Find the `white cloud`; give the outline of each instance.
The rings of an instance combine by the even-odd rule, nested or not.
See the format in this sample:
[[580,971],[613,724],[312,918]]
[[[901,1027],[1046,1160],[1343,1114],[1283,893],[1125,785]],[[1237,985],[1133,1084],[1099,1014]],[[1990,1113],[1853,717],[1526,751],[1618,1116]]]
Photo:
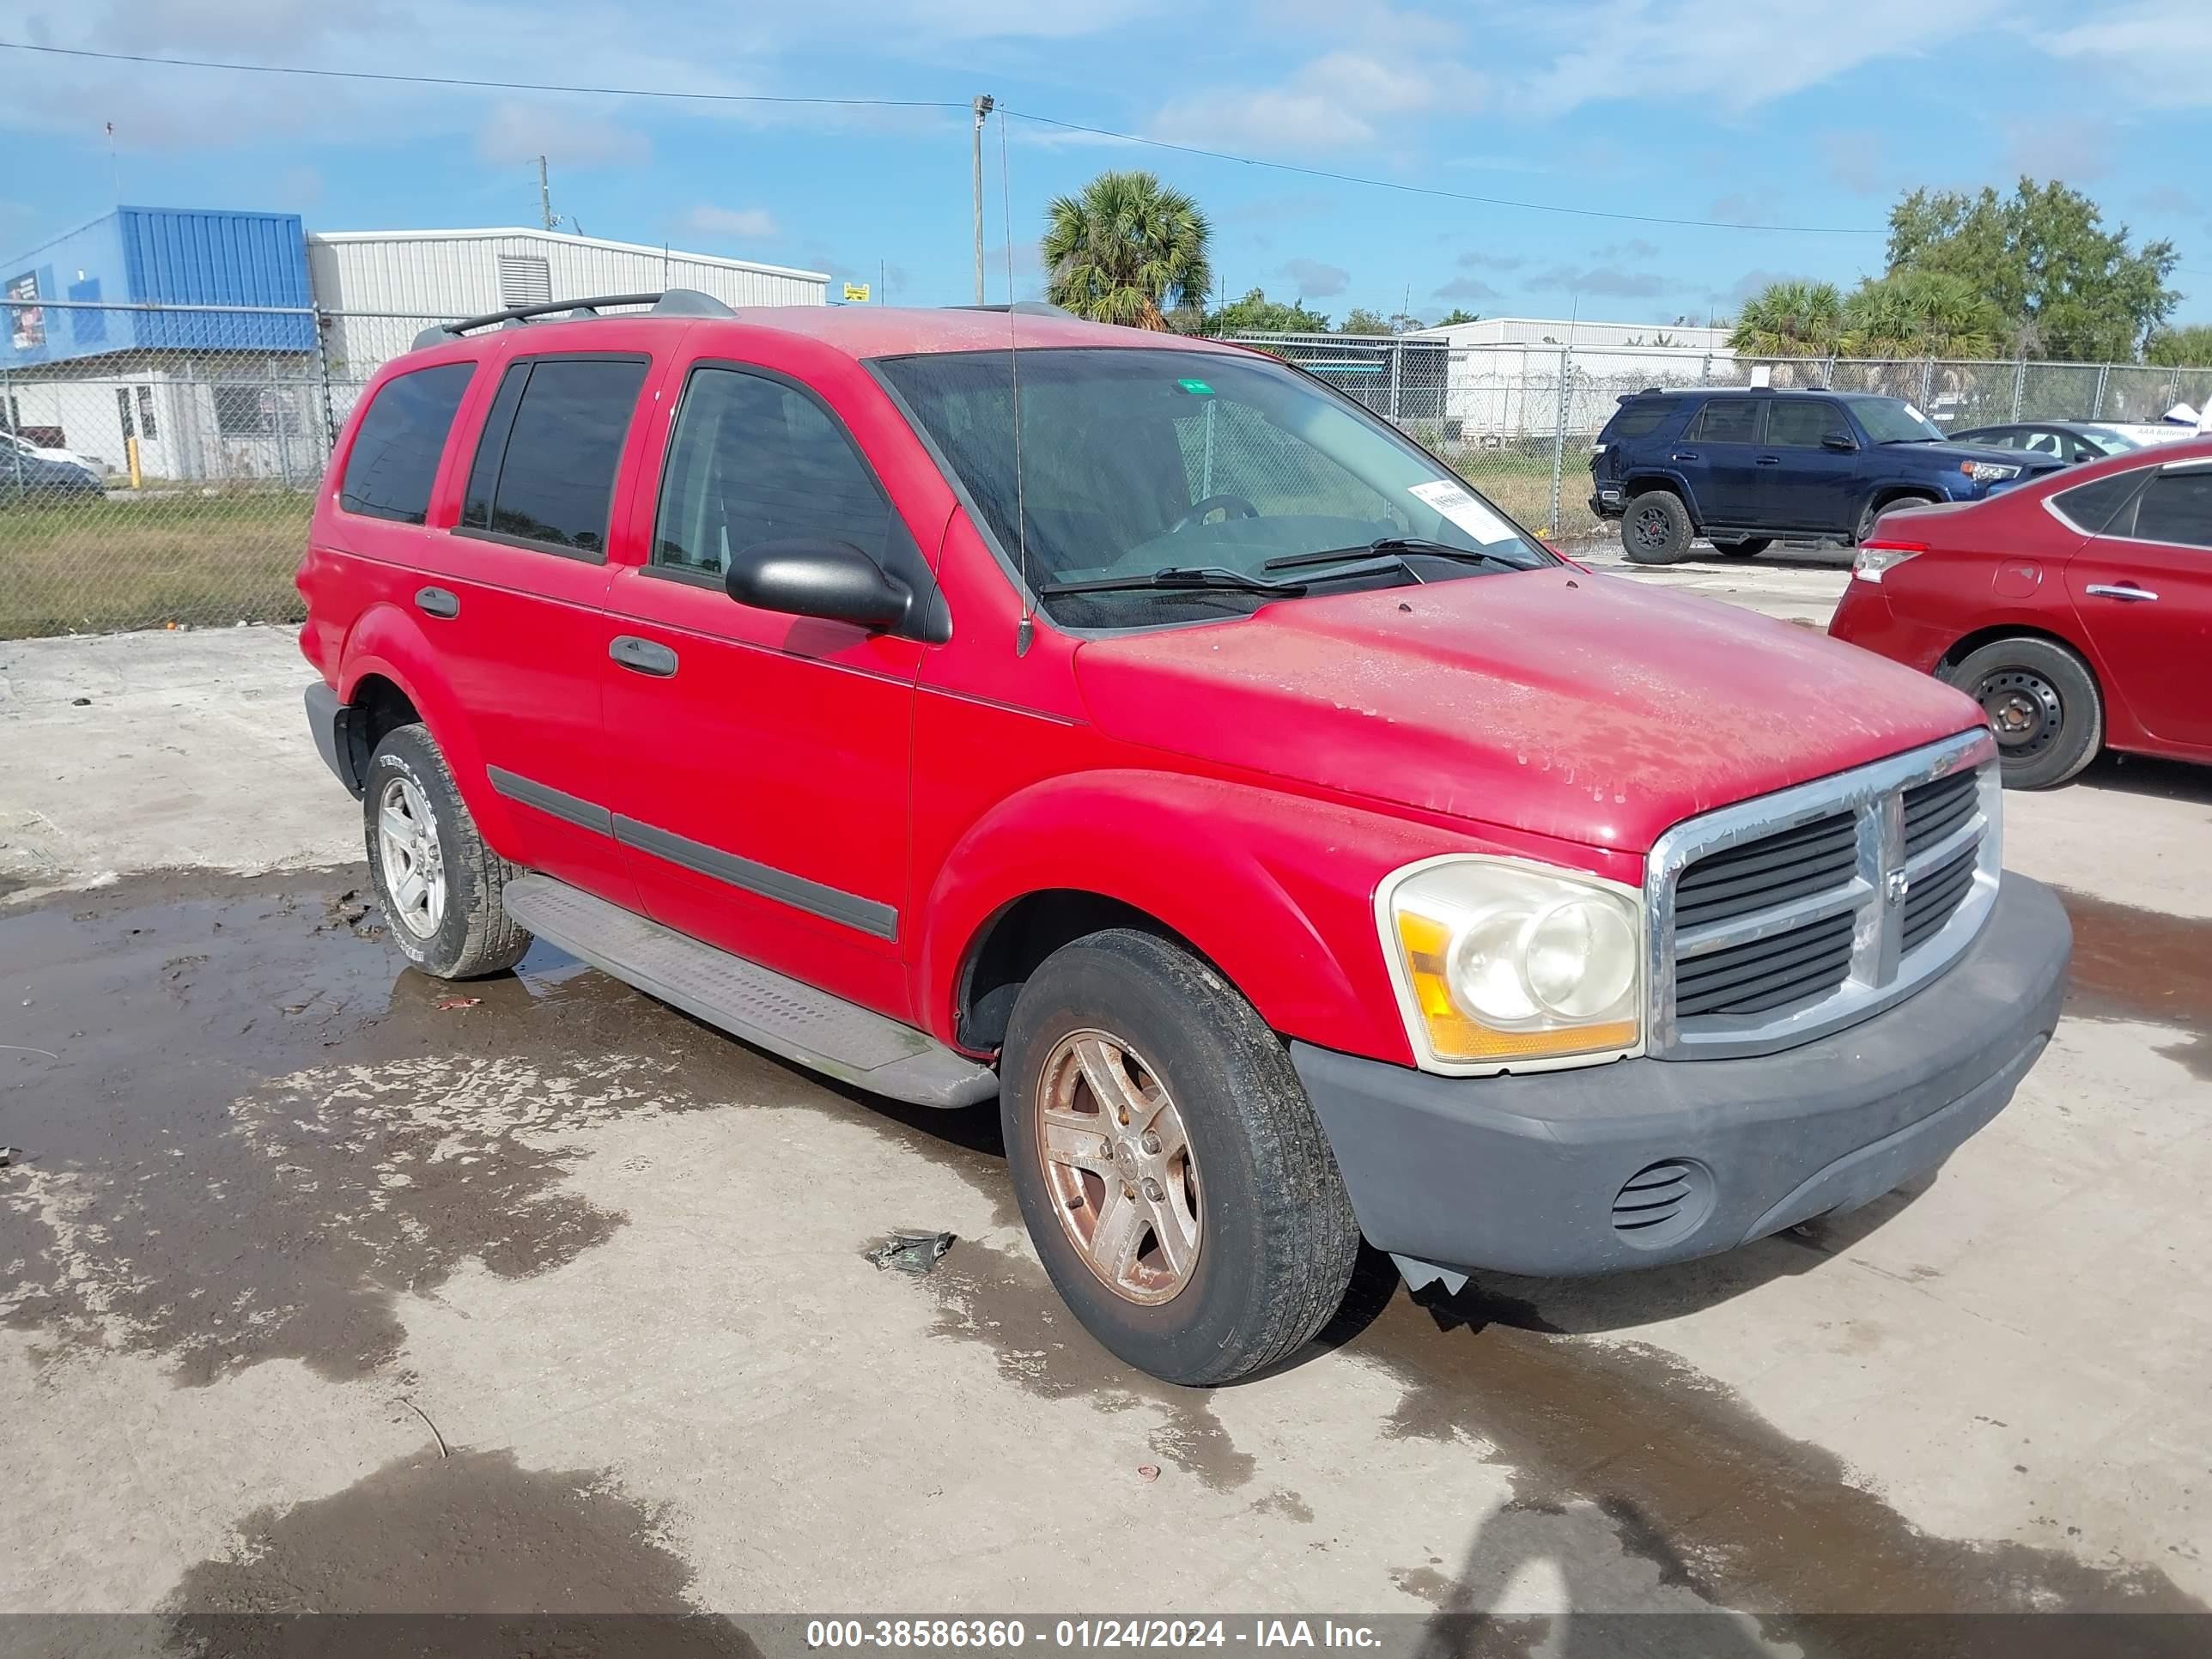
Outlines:
[[1652,298],[1668,292],[1671,285],[1667,279],[1655,273],[1629,271],[1609,266],[1583,268],[1559,265],[1528,278],[1530,287],[1564,292],[1620,298]]
[[1315,153],[1370,145],[1381,139],[1384,128],[1409,117],[1444,108],[1453,114],[1467,113],[1483,104],[1487,92],[1483,78],[1449,58],[1385,58],[1361,52],[1341,50],[1327,52],[1304,64],[1282,83],[1267,87],[1217,89],[1170,100],[1146,128],[1148,137],[1230,151]]
[[1282,269],[1284,274],[1297,286],[1300,298],[1315,299],[1332,297],[1343,293],[1348,286],[1350,274],[1344,268],[1308,258],[1300,258],[1289,260]]
[[1442,285],[1433,290],[1433,297],[1455,301],[1488,301],[1503,298],[1501,292],[1488,283],[1474,277],[1460,277]]
[[1853,3],[1743,5],[1741,0],[1611,0],[1595,11],[1557,7],[1528,20],[1560,45],[1554,61],[1524,84],[1529,106],[1556,114],[1593,101],[1648,99],[1656,88],[1670,105],[1687,107],[1707,103],[1739,113],[1886,58],[1923,55],[1998,16],[2008,0],[1953,0],[1936,7],[1923,0],[1853,0]]
[[2087,64],[2107,71],[2133,104],[2154,107],[2212,107],[2212,9],[2199,0],[2133,0],[2131,3],[2099,8],[2093,18],[2044,40],[2045,49],[2063,60]]
[[2076,185],[2102,178],[2110,173],[2120,136],[2113,122],[2097,117],[2064,117],[2047,115],[2039,119],[2007,122],[2007,170],[2041,179],[2060,179]]
[[580,167],[640,164],[650,158],[651,144],[642,133],[603,117],[578,109],[572,104],[528,104],[509,101],[497,105],[478,130],[476,146],[482,159],[494,165],[521,165],[544,155],[550,164]]
[[772,214],[765,209],[734,209],[710,204],[695,206],[684,218],[684,228],[700,234],[726,236],[754,240],[770,240],[779,234],[779,228]]

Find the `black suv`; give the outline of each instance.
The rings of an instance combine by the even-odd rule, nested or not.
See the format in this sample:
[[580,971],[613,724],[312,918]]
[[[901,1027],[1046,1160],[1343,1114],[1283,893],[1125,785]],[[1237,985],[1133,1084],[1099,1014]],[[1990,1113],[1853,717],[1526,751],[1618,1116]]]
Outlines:
[[1912,405],[1900,399],[1874,395],[1758,388],[1650,389],[1624,396],[1591,455],[1593,514],[1620,523],[1624,550],[1638,563],[1665,563],[1682,558],[1699,534],[1730,557],[1753,557],[1779,538],[1862,541],[1891,507],[1969,501],[2061,465],[2057,458],[1951,441]]

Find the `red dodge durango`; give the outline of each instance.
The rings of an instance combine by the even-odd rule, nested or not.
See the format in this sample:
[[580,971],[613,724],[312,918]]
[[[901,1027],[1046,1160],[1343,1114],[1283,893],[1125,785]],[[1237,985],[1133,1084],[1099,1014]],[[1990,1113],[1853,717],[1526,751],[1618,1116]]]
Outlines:
[[1390,426],[1290,365],[1240,347],[1085,323],[1050,309],[749,309],[681,292],[527,308],[432,330],[370,385],[337,449],[300,573],[313,739],[363,809],[368,859],[394,939],[426,973],[455,979],[507,969],[537,937],[765,1050],[878,1094],[955,1109],[996,1101],[1017,1198],[1043,1265],[1087,1328],[1129,1362],[1182,1383],[1223,1383],[1291,1354],[1341,1303],[1363,1235],[1419,1285],[1482,1269],[1537,1275],[1607,1273],[1711,1254],[1872,1199],[1941,1161],[2003,1107],[2054,1029],[2071,938],[2052,894],[2002,869],[1997,746],[1973,700],[1924,674],[1738,610],[1599,576],[1558,556]]

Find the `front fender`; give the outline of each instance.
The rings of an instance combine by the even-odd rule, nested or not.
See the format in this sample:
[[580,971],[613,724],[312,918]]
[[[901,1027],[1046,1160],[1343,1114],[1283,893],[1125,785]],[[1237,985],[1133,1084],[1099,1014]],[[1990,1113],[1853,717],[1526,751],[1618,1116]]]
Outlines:
[[1373,920],[1372,897],[1382,877],[1402,864],[1443,852],[1495,850],[1468,835],[1251,786],[1182,774],[1127,769],[1044,780],[1001,801],[972,826],[940,866],[927,898],[917,974],[923,1017],[936,1036],[952,1041],[962,969],[990,921],[1012,902],[1036,891],[1076,889],[1134,906],[1180,934],[1214,963],[1278,1031],[1328,1048],[1408,1065],[1413,1059]]

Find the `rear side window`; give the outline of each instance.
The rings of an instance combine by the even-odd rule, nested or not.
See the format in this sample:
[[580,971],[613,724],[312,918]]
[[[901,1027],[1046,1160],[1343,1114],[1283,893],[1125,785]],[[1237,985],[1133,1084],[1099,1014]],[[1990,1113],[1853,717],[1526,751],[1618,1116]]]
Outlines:
[[489,415],[471,473],[461,523],[466,529],[592,558],[604,557],[616,470],[648,363],[639,358],[538,358],[511,366]]
[[883,561],[891,523],[889,506],[849,438],[813,398],[782,381],[735,369],[702,367],[690,376],[665,465],[652,562],[658,566],[719,575],[726,571],[731,556],[763,543],[811,537],[846,542]]
[[1674,401],[1656,398],[1636,398],[1622,405],[1600,434],[1601,441],[1611,443],[1649,435],[1664,423],[1677,406]]
[[341,507],[349,513],[415,525],[424,524],[438,465],[453,420],[473,371],[473,364],[462,362],[414,371],[386,381],[363,416],[349,454],[340,493]]
[[1705,442],[1755,442],[1759,441],[1761,402],[1748,398],[1715,398],[1707,403],[1691,436]]
[[2135,511],[2134,539],[2212,549],[2212,468],[2163,472],[2150,483]]
[[2142,469],[2129,469],[2058,493],[2051,500],[2067,520],[2086,534],[2100,534],[2111,527],[2117,511],[2134,497],[2143,480]]

